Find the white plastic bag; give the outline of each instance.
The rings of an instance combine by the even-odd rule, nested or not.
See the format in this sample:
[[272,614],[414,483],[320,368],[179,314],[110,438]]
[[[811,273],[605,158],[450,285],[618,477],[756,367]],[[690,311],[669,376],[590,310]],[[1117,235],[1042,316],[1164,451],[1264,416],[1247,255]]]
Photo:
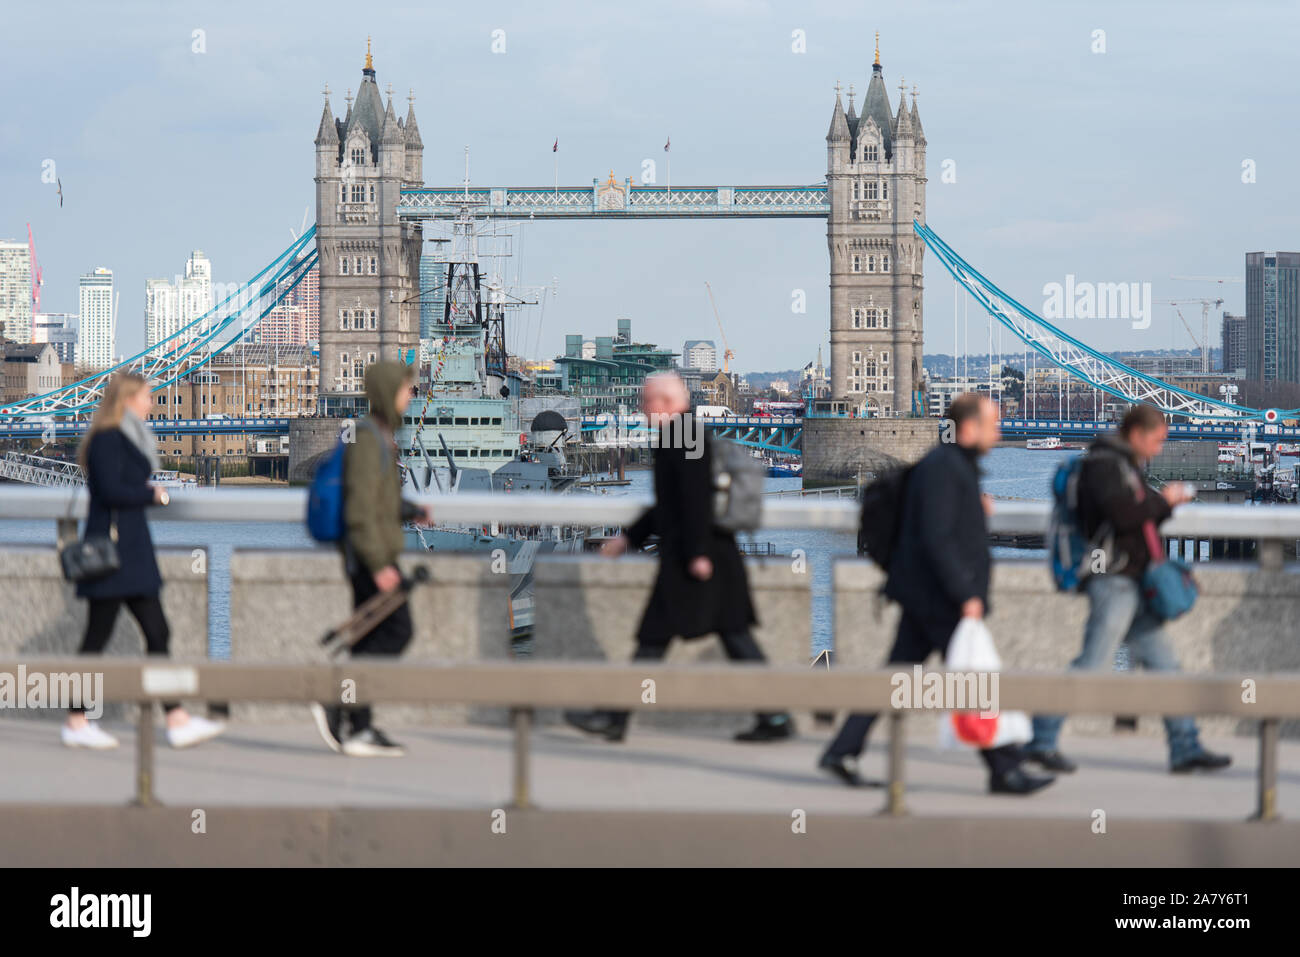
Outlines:
[[[945,671],[951,673],[989,672],[995,674],[1001,671],[1002,665],[990,632],[982,619],[963,616],[950,640],[944,665]],[[1021,711],[999,711],[992,720],[997,723],[990,742],[981,746],[988,748],[1027,743],[1032,737],[1032,728],[1029,716]],[[957,712],[950,712],[942,716],[939,728],[940,747],[981,747],[977,743],[960,738],[954,723],[958,716]]]

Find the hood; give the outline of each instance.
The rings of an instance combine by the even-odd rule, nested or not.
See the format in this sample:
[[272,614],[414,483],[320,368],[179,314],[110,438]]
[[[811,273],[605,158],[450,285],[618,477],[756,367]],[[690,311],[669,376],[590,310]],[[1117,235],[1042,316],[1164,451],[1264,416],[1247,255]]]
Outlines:
[[410,377],[410,367],[397,362],[381,361],[370,365],[365,372],[364,380],[365,392],[372,414],[391,430],[395,430],[400,421],[394,403],[400,388],[409,387]]
[[1136,462],[1136,456],[1132,447],[1116,432],[1100,433],[1090,447],[1090,451],[1097,451],[1110,452],[1121,456],[1131,462]]

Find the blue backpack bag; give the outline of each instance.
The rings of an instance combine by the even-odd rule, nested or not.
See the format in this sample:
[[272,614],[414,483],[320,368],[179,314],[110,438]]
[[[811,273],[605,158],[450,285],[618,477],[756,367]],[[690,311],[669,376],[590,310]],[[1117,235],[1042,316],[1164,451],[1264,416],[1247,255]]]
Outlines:
[[[340,437],[334,448],[320,463],[313,476],[308,495],[306,522],[310,535],[317,541],[324,543],[336,543],[342,541],[345,529],[344,510],[344,456],[348,444]],[[367,425],[370,420],[363,420],[359,425]],[[383,452],[383,441],[381,437],[381,455]]]
[[1078,488],[1084,456],[1078,455],[1065,460],[1058,466],[1052,481],[1053,505],[1046,542],[1052,575],[1057,589],[1061,591],[1078,591],[1091,573],[1092,559],[1097,544],[1087,539],[1083,533],[1078,513]]

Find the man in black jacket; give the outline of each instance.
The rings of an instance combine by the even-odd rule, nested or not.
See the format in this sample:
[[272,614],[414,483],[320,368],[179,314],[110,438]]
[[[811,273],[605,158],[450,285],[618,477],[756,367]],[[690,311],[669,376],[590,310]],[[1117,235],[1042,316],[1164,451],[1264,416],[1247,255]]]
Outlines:
[[[642,388],[642,406],[658,439],[654,454],[655,503],[623,534],[607,543],[601,552],[612,558],[645,542],[652,535],[658,535],[659,569],[654,588],[638,629],[634,660],[662,660],[673,637],[693,638],[717,632],[730,660],[762,662],[765,657],[748,629],[758,621],[751,600],[744,564],[733,535],[713,523],[714,494],[710,447],[702,428],[692,421],[688,389],[678,374],[667,372],[648,376]],[[565,718],[572,726],[615,742],[624,738],[629,713],[612,711],[567,712]],[[739,741],[770,741],[793,736],[793,720],[785,713],[761,713],[754,728],[735,735]]]
[[[1158,408],[1137,404],[1124,416],[1117,435],[1103,434],[1096,439],[1080,467],[1078,513],[1081,533],[1099,548],[1102,566],[1083,583],[1090,605],[1081,654],[1070,664],[1073,670],[1096,670],[1112,666],[1117,645],[1123,639],[1137,663],[1153,671],[1179,671],[1178,661],[1161,626],[1161,620],[1149,611],[1141,583],[1154,551],[1162,549],[1156,529],[1188,495],[1181,483],[1170,483],[1158,492],[1148,485],[1140,467],[1160,452],[1167,435],[1167,425]],[[1209,751],[1200,745],[1195,721],[1188,716],[1165,717],[1172,772],[1226,768],[1231,757]],[[1034,718],[1034,738],[1025,749],[1026,758],[1054,771],[1070,773],[1077,767],[1058,750],[1057,743],[1064,715],[1041,715]]]
[[[890,664],[923,664],[933,651],[945,656],[950,638],[963,617],[983,618],[988,608],[990,561],[984,501],[980,493],[978,461],[1000,438],[998,408],[991,400],[969,392],[955,399],[948,409],[952,441],[944,441],[918,462],[910,474],[904,492],[897,544],[890,559],[885,594],[902,605],[902,619],[888,660]],[[851,714],[822,757],[819,766],[851,786],[862,785],[856,766],[876,714]],[[989,788],[994,793],[1028,794],[1051,783],[1053,779],[1025,774],[1018,746],[1009,745],[980,751],[990,771]]]

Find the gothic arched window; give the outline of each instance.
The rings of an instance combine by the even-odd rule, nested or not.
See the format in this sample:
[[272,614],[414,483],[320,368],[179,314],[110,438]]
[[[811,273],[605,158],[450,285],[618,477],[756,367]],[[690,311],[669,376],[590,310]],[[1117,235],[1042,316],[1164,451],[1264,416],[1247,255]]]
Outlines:
[[867,272],[871,273],[875,271],[876,261],[874,255],[869,255],[867,258]]
[[887,254],[881,256],[881,271],[886,273],[890,272],[890,258]]
[[351,149],[350,157],[352,165],[357,166],[364,166],[364,149],[360,147],[355,147]]
[[877,161],[878,157],[878,147],[874,144],[865,144],[863,151],[863,159],[866,161]]

